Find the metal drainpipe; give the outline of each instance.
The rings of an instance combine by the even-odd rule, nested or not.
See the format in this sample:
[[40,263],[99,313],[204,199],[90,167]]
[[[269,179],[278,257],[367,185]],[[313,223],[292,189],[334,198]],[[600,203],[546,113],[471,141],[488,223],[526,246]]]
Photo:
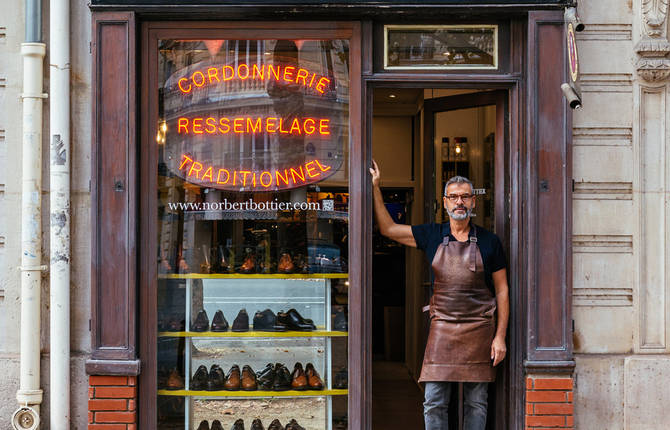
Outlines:
[[69,0],[50,0],[49,70],[50,84],[50,255],[50,390],[50,429],[55,430],[66,430],[70,428],[70,158],[70,30]]
[[12,416],[12,426],[17,429],[36,429],[39,425],[39,408],[42,401],[42,392],[40,386],[40,312],[41,272],[47,268],[41,264],[41,245],[42,241],[41,218],[42,144],[42,129],[43,91],[43,62],[46,50],[45,44],[41,42],[41,5],[39,0],[26,0],[25,6],[26,18],[26,42],[21,45],[24,72],[22,101],[23,107],[22,174],[21,244],[22,248],[21,267],[20,385],[16,395],[20,407]]

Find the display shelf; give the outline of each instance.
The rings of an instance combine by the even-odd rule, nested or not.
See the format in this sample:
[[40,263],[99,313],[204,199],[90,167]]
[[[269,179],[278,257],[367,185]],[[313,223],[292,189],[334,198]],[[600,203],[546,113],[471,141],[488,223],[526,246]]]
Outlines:
[[158,337],[173,337],[196,338],[202,337],[215,338],[274,338],[329,337],[347,337],[349,332],[339,331],[316,330],[314,331],[296,331],[274,332],[253,331],[245,332],[194,332],[190,331],[182,332],[159,332]]
[[211,274],[187,273],[185,274],[159,274],[157,279],[346,279],[349,277],[348,273],[321,273],[299,274]]
[[348,389],[313,390],[295,391],[297,390],[277,391],[266,391],[262,390],[254,391],[207,391],[185,390],[162,390],[158,389],[157,394],[164,396],[191,397],[222,398],[227,398],[231,397],[242,398],[257,398],[280,397],[316,397],[342,395],[348,395]]

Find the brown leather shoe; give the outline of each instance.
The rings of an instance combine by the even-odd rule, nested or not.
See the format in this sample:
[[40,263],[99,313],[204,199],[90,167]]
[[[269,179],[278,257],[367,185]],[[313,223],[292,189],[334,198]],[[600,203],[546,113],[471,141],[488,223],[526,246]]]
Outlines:
[[224,385],[224,389],[230,391],[235,391],[240,389],[241,377],[241,373],[238,365],[233,365],[226,376]]
[[276,419],[272,421],[267,430],[284,430],[284,426],[282,425],[278,419]]
[[318,373],[314,367],[312,363],[308,363],[305,367],[305,373],[307,377],[308,385],[310,390],[321,390],[324,388],[324,384]]
[[245,391],[254,391],[258,389],[258,386],[255,372],[253,370],[250,366],[246,365],[242,368],[241,385],[241,389]]
[[292,257],[289,253],[283,253],[280,258],[278,267],[278,271],[281,273],[289,274],[294,272],[295,268]]
[[257,418],[253,420],[250,430],[265,430],[262,423],[260,419]]
[[307,378],[303,369],[302,364],[298,362],[295,364],[294,369],[292,375],[292,379],[291,386],[293,390],[298,390],[300,391],[308,389],[308,383]]
[[179,374],[176,368],[171,370],[167,382],[167,390],[179,390],[184,388],[184,380]]

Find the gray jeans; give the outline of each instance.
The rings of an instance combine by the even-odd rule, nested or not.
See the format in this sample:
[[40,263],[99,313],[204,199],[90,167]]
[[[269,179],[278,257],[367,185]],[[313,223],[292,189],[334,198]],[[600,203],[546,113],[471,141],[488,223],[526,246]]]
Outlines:
[[[449,429],[448,420],[448,407],[450,399],[451,389],[451,383],[447,382],[425,382],[425,389],[424,414],[425,426],[425,430],[445,430]],[[464,430],[484,430],[486,425],[487,411],[488,383],[463,382],[464,400]]]

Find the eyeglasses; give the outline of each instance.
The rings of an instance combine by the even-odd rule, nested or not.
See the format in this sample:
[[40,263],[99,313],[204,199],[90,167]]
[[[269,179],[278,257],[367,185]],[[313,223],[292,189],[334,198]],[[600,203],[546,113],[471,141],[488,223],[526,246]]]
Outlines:
[[459,201],[460,198],[464,202],[468,202],[475,196],[472,194],[450,194],[445,196],[450,202],[455,203]]

